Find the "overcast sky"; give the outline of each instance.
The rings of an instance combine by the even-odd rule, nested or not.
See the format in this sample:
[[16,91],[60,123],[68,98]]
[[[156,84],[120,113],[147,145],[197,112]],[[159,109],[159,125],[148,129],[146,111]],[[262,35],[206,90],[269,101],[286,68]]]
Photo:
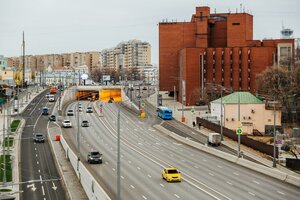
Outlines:
[[152,63],[158,63],[158,28],[157,24],[164,19],[182,21],[190,21],[192,15],[195,11],[196,6],[210,6],[212,14],[215,8],[217,13],[230,11],[235,13],[237,7],[240,11],[240,3],[247,13],[247,11],[254,16],[254,39],[273,38],[280,38],[280,32],[283,23],[286,28],[290,28],[294,30],[294,36],[300,39],[300,0],[189,0],[0,0],[0,55],[8,56],[19,56],[21,53],[22,31],[25,30],[26,48],[26,53],[31,55],[91,51],[98,51],[116,46],[120,42],[135,39],[149,42],[152,46]]

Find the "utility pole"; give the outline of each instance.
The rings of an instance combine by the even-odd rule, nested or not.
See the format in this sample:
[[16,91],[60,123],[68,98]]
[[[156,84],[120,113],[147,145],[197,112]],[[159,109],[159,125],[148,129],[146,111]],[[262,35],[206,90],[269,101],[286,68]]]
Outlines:
[[275,94],[274,97],[274,103],[273,107],[274,111],[274,119],[273,134],[273,138],[274,142],[273,149],[273,166],[275,169],[276,165],[276,116],[275,101]]
[[221,86],[221,117],[220,121],[221,125],[220,123],[221,127],[220,125],[221,129],[221,141],[223,141],[224,140],[223,135],[223,106],[222,95],[223,89]]
[[174,84],[174,115],[175,117],[176,104],[175,106],[176,102],[176,86]]
[[3,104],[3,143],[2,147],[3,151],[3,157],[2,162],[3,160],[1,168],[3,167],[4,168],[3,171],[3,185],[5,188],[6,184],[6,180],[7,182],[6,177],[6,156],[5,141],[5,130],[6,132],[5,127],[5,113],[6,107],[5,109],[5,104]]
[[24,88],[25,78],[25,45],[24,30],[23,33],[23,45],[22,43],[23,49],[23,65],[22,74],[23,72],[22,77],[22,90]]
[[120,200],[121,198],[121,196],[120,191],[121,193],[120,184],[120,180],[121,172],[120,174],[121,165],[120,156],[121,158],[120,151],[120,139],[121,141],[120,134],[120,106],[118,107],[117,122],[117,152],[118,150],[117,157],[117,200]]
[[[240,94],[238,91],[238,120],[239,126],[241,126],[240,123]],[[240,134],[238,134],[238,158],[240,158],[240,142],[241,138],[240,140]]]

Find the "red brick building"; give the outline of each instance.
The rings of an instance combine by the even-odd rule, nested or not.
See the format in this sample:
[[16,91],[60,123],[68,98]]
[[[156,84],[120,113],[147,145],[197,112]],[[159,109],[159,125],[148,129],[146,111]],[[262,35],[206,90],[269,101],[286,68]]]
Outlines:
[[294,39],[266,40],[253,40],[253,16],[247,13],[230,13],[210,14],[210,7],[196,7],[196,14],[193,14],[190,22],[163,22],[159,23],[159,58],[160,68],[159,72],[160,78],[159,82],[161,91],[174,91],[174,86],[177,88],[175,93],[179,94],[179,99],[181,102],[182,90],[182,80],[186,81],[186,105],[193,105],[201,96],[201,92],[208,83],[214,83],[236,91],[249,91],[253,93],[257,90],[255,82],[256,75],[275,63],[287,57],[293,57],[294,51]]

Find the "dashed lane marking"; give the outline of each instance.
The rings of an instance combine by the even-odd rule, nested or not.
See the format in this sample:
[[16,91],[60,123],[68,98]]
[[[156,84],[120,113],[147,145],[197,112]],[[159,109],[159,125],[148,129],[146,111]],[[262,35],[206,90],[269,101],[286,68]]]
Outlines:
[[174,194],[175,197],[180,198],[180,196],[176,194]]
[[147,199],[144,195],[141,197],[144,197],[142,198],[146,200]]
[[151,178],[151,175],[148,174],[148,177]]
[[139,170],[142,168],[138,167],[136,168]]
[[214,174],[213,173],[209,173],[209,175],[214,176]]
[[233,174],[238,176],[239,174],[236,172],[233,173]]
[[166,187],[164,185],[160,183],[161,188],[162,187]]
[[248,192],[250,195],[255,196],[255,194],[251,192]]
[[121,176],[122,179],[125,179],[123,178],[125,177]]
[[276,191],[280,194],[283,195],[284,195],[286,194],[280,191]]
[[253,180],[254,183],[259,184],[261,184],[257,181]]
[[129,186],[134,189],[135,187],[132,185]]
[[218,168],[222,168],[222,166],[218,165],[217,166]]
[[113,171],[115,171],[115,168],[112,168]]
[[228,181],[226,183],[230,185],[232,185],[232,183]]

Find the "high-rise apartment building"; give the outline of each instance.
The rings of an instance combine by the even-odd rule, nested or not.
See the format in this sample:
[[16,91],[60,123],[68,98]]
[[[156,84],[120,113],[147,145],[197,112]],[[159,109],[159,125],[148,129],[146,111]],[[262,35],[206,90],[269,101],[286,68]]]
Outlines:
[[[184,95],[182,88],[185,88],[185,97],[182,101],[187,105],[192,105],[200,99],[207,84],[216,84],[232,90],[256,92],[256,75],[260,73],[268,67],[281,62],[282,59],[288,59],[293,60],[294,52],[294,39],[262,40],[253,40],[253,16],[247,13],[218,13],[210,14],[210,7],[196,7],[196,13],[192,15],[190,22],[163,22],[159,23],[159,58],[160,68],[159,72],[160,90],[167,91],[174,91],[174,86],[179,93],[178,97],[181,102]],[[198,92],[199,95],[194,95]]]
[[101,53],[101,67],[103,68],[107,68],[116,70],[129,69],[134,67],[149,66],[151,65],[151,45],[147,42],[143,42],[139,40],[131,40],[127,42],[123,42],[119,44],[114,48],[103,50]]

